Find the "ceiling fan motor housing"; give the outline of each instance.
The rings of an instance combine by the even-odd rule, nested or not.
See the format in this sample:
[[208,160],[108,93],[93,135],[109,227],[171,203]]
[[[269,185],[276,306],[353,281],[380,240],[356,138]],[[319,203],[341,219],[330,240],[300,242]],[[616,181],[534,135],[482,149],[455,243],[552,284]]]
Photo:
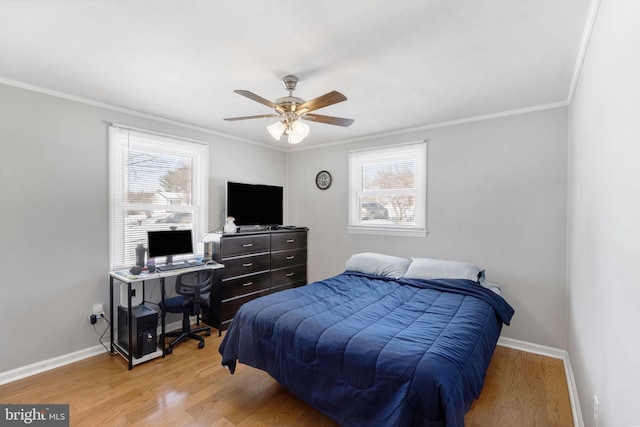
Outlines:
[[276,99],[275,103],[279,106],[283,108],[284,110],[292,112],[296,110],[295,106],[303,104],[306,102],[302,99],[297,97],[289,96],[287,97],[283,97]]

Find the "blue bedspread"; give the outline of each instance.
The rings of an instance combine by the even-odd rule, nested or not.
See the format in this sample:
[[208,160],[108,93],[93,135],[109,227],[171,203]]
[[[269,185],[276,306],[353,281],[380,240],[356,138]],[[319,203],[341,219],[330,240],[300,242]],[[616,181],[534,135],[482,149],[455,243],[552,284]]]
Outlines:
[[501,297],[471,281],[446,279],[424,281],[401,279],[395,280],[346,272],[340,275],[302,287],[272,294],[244,304],[236,315],[220,346],[223,364],[234,373],[237,361],[264,370],[298,397],[344,426],[463,426],[465,414],[482,389],[486,372],[503,323],[509,323],[514,311]]

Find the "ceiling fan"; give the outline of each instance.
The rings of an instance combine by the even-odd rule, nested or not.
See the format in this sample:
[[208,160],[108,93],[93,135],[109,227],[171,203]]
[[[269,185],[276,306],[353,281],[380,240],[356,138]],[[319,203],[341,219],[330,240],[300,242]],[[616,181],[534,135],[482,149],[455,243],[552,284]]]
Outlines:
[[278,118],[279,121],[267,127],[270,134],[278,141],[283,134],[288,134],[288,142],[292,144],[301,142],[309,133],[309,126],[302,122],[303,120],[346,127],[350,126],[355,120],[309,113],[313,111],[347,100],[346,96],[339,92],[333,91],[308,101],[292,96],[299,80],[297,76],[287,75],[281,81],[288,92],[288,96],[279,98],[272,102],[247,90],[235,90],[234,92],[274,109],[275,113],[269,114],[228,118],[223,120],[233,121],[262,118]]

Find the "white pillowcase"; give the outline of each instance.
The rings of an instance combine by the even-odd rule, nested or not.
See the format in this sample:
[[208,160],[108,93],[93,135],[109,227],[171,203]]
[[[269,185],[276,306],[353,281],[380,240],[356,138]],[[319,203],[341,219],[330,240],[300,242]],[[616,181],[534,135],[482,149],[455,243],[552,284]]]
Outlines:
[[481,283],[482,286],[492,291],[498,295],[502,296],[502,294],[500,286],[494,283],[486,281],[485,281]]
[[398,278],[404,276],[411,262],[410,260],[404,258],[388,255],[376,253],[365,252],[352,255],[346,263],[346,270],[393,278]]
[[469,263],[456,261],[452,261],[423,258],[413,258],[404,277],[411,279],[432,279],[441,278],[464,279],[480,282],[484,281],[484,270],[479,267]]

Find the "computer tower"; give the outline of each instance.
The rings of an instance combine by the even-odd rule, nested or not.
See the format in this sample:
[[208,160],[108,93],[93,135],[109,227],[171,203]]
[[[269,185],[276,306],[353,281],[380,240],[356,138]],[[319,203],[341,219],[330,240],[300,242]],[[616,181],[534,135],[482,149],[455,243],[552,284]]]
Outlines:
[[132,349],[128,349],[129,333],[128,323],[129,317],[129,311],[126,307],[118,306],[118,344],[129,352],[134,358],[140,358],[157,350],[157,334],[158,312],[143,305],[133,306],[131,311],[132,333],[133,337],[132,342]]

